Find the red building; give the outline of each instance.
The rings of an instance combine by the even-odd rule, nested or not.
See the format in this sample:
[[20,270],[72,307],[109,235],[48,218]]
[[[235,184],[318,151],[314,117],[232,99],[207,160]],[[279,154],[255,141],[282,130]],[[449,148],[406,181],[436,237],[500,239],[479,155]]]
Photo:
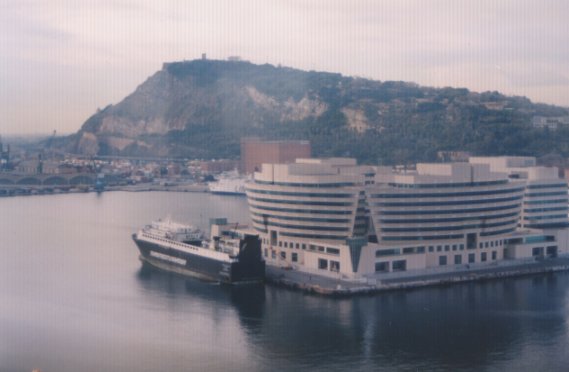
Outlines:
[[293,162],[298,158],[307,158],[311,157],[311,147],[309,141],[264,141],[255,137],[250,138],[245,138],[241,140],[241,157],[240,172],[248,174],[260,170],[262,163],[286,163]]

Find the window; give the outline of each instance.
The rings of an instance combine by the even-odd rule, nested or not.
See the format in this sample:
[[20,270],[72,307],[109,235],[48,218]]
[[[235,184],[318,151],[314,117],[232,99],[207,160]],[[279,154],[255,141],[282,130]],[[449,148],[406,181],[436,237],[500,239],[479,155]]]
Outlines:
[[296,249],[299,249],[299,243],[296,243]]
[[449,245],[445,245],[445,247],[444,247],[446,252],[448,252],[450,250],[450,246]]
[[532,250],[532,256],[535,257],[543,257],[544,253],[544,248],[542,247],[534,247]]
[[487,260],[487,254],[486,252],[482,252],[481,255],[481,262],[486,262]]
[[439,266],[446,266],[447,264],[447,257],[445,256],[439,256]]
[[442,250],[442,246],[438,245],[440,246],[437,246],[437,252],[441,252]]
[[491,241],[490,243],[490,247],[494,247],[494,241]]
[[282,247],[282,243],[283,242],[279,241],[278,246],[281,247]]
[[288,248],[288,243],[286,242],[284,242],[284,247],[287,248]]
[[492,251],[492,260],[496,260],[497,258],[497,253],[496,251]]
[[336,261],[332,261],[331,259],[330,264],[330,271],[339,272],[340,270],[340,263]]
[[425,248],[424,246],[420,246],[419,248],[418,246],[416,252],[419,253],[425,253]]
[[464,244],[460,244],[459,247],[459,248],[461,251],[464,250],[465,247]]
[[336,248],[332,248],[328,247],[327,249],[326,247],[326,252],[330,254],[338,255],[340,254],[340,250]]
[[268,251],[265,247],[264,252],[264,256],[267,257],[268,257]]
[[395,248],[393,249],[385,249],[377,250],[375,255],[377,256],[375,257],[394,255],[398,255],[400,254],[400,250],[399,248]]
[[489,246],[489,242],[485,242],[484,244],[484,248],[488,248]]
[[301,247],[303,249],[301,250],[306,250],[306,244],[303,243]]
[[413,254],[414,252],[414,248],[412,247],[405,247],[407,248],[403,248],[403,254]]
[[471,263],[475,263],[475,255],[474,253],[470,253],[468,256],[468,262]]
[[323,259],[319,259],[318,262],[318,268],[322,270],[327,270],[328,266],[328,260]]
[[375,265],[375,271],[378,272],[389,272],[389,268],[390,264],[389,262],[376,262]]
[[287,260],[286,259],[286,252],[280,252],[280,255],[281,259]]
[[452,250],[455,251],[457,250],[457,245],[452,245]]
[[272,250],[271,253],[271,257],[272,259],[276,259],[276,252]]
[[293,263],[294,262],[298,262],[298,254],[296,253],[292,253],[291,258]]
[[406,260],[398,260],[392,262],[393,271],[405,271],[406,269]]
[[429,252],[434,252],[434,247],[433,246],[429,246],[428,249]]
[[483,248],[483,244],[481,241],[479,244],[479,248]]
[[454,258],[454,264],[458,265],[462,264],[462,255],[455,255]]

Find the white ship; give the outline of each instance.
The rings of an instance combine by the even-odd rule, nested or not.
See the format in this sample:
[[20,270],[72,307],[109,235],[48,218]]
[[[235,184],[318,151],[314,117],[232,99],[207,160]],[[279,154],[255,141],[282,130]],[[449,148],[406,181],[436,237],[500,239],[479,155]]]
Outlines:
[[236,170],[234,171],[225,173],[219,176],[218,181],[209,183],[208,188],[211,193],[218,194],[235,195],[239,195],[246,196],[246,191],[245,186],[250,177],[240,176]]

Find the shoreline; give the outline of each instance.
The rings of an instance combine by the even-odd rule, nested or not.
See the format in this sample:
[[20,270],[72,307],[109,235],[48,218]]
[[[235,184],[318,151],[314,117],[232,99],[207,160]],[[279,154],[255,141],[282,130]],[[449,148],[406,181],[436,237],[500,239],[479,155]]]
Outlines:
[[132,192],[148,192],[155,191],[178,192],[202,192],[206,193],[209,192],[207,185],[196,184],[182,185],[168,185],[143,184],[139,185],[108,186],[102,191],[98,191],[91,187],[84,186],[70,187],[38,187],[4,188],[0,187],[0,197],[32,196],[45,195],[54,195],[80,193],[101,193],[117,191]]
[[406,272],[404,276],[398,277],[387,274],[355,280],[348,280],[340,278],[334,278],[311,273],[267,265],[266,272],[266,280],[269,284],[307,293],[331,297],[350,297],[364,295],[371,295],[389,291],[409,290],[427,287],[443,286],[471,282],[497,280],[508,278],[547,274],[555,272],[569,271],[569,256],[553,258],[536,261],[523,260],[509,262],[505,265],[489,265],[476,267],[471,269],[463,267],[457,270],[443,272],[439,272],[433,269],[429,270],[422,270],[416,273]]

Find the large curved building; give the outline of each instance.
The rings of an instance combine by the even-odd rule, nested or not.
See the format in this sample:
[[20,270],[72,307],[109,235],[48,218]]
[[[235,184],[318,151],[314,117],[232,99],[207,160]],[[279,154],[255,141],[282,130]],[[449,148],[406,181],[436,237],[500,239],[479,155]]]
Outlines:
[[[567,187],[564,181],[544,171],[529,171],[534,176],[523,178],[504,171],[495,171],[487,158],[472,163],[420,164],[413,171],[399,170],[383,167],[357,166],[354,159],[334,158],[330,159],[300,159],[290,164],[264,164],[261,172],[255,173],[254,180],[246,186],[252,224],[262,237],[264,254],[269,264],[281,265],[327,275],[341,275],[345,277],[359,277],[376,273],[424,269],[441,266],[483,264],[504,259],[558,254],[560,234],[527,228],[543,227],[541,221],[553,222],[546,226],[560,228],[567,236]],[[562,251],[567,250],[567,242],[562,242]]]

